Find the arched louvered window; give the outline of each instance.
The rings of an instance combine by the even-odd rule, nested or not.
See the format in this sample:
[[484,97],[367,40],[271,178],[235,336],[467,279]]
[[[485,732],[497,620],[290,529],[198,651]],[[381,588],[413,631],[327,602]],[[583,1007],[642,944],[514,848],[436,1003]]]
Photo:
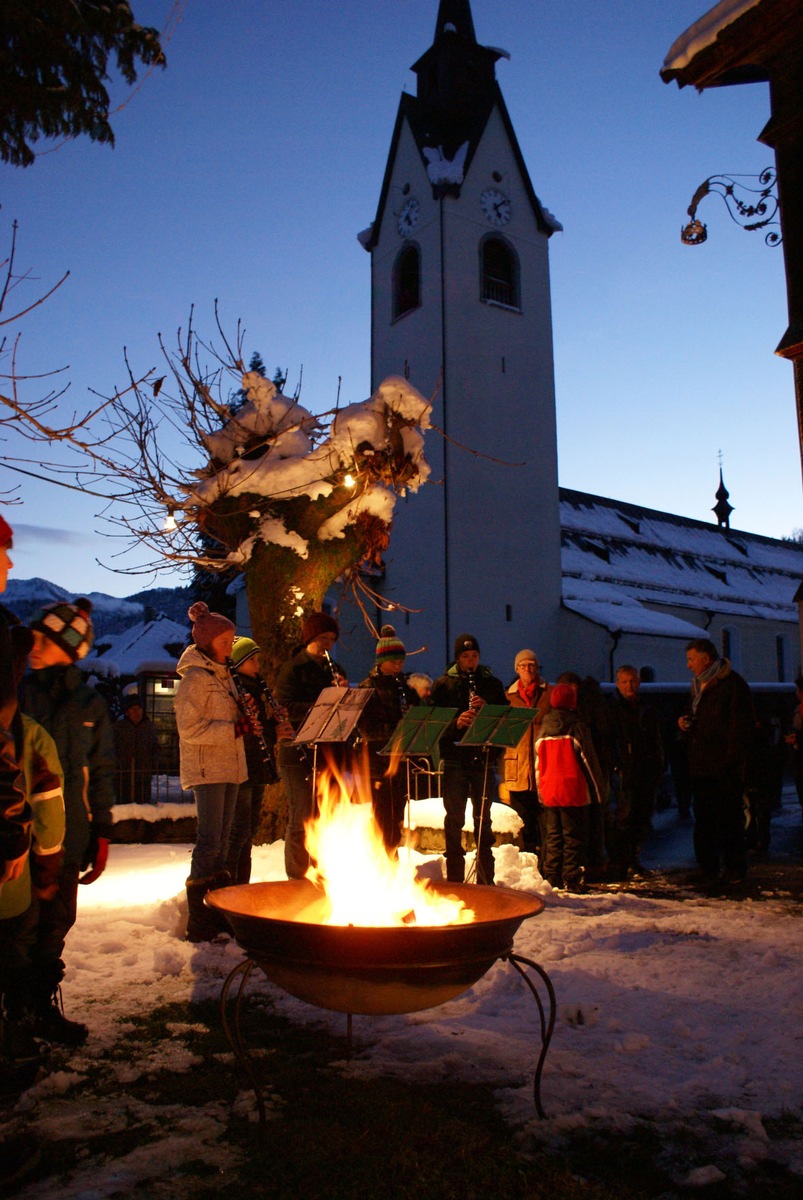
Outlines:
[[484,239],[481,245],[481,300],[511,308],[520,309],[519,267],[518,258],[512,246],[503,238],[496,236],[489,236]]
[[419,249],[415,244],[409,243],[402,248],[395,262],[393,274],[393,320],[397,319],[408,312],[419,307],[421,303],[421,258]]

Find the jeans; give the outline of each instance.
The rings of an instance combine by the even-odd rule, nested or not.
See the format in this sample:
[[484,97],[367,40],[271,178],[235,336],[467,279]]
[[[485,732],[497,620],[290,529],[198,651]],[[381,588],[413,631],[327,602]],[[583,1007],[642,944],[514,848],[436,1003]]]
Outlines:
[[193,788],[197,807],[197,834],[192,856],[189,878],[194,880],[210,877],[226,869],[229,838],[237,800],[239,785],[235,783],[200,784]]

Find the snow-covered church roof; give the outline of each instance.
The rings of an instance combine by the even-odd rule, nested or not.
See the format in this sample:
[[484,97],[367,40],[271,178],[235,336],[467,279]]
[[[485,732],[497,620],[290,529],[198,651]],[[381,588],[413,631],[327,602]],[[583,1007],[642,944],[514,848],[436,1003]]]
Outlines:
[[[715,525],[569,489],[560,488],[563,594],[564,606],[610,630],[670,637],[699,637],[700,625],[693,623],[693,613],[708,610],[734,616],[797,622],[796,592],[803,577],[803,545],[734,530],[720,529]],[[690,621],[660,610],[669,607],[689,610]]]

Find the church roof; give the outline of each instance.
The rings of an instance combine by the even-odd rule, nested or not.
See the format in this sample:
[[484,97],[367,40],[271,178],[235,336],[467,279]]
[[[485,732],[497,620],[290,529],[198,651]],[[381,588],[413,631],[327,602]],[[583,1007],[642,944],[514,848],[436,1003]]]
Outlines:
[[[564,606],[609,629],[671,637],[700,635],[694,613],[713,611],[723,615],[797,622],[795,596],[803,576],[803,545],[730,529],[721,529],[713,524],[561,487],[560,493],[563,593]],[[689,610],[689,622],[680,615],[661,611],[666,608]]]

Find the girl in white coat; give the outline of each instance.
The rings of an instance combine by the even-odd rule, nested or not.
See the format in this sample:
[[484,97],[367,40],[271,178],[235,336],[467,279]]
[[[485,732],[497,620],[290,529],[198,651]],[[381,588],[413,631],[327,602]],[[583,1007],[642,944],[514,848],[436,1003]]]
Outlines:
[[175,700],[175,708],[180,749],[180,771],[182,787],[193,789],[197,807],[198,824],[189,877],[186,881],[189,913],[187,937],[190,941],[209,940],[219,929],[212,913],[203,904],[204,895],[212,888],[228,882],[225,870],[229,837],[239,786],[248,776],[236,690],[227,664],[235,635],[235,625],[221,614],[211,612],[201,600],[190,608],[188,614],[193,623],[192,632],[193,644],[182,655],[177,668],[180,679]]

